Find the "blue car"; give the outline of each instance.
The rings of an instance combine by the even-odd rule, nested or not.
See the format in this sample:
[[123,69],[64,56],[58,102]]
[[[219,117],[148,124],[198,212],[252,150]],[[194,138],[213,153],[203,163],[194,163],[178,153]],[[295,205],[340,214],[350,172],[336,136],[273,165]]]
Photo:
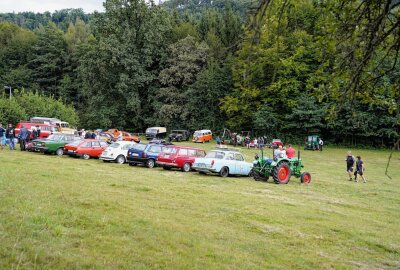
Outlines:
[[133,147],[128,150],[127,161],[128,162],[130,166],[134,166],[138,164],[140,164],[144,165],[149,168],[152,168],[156,166],[156,162],[158,155],[162,151],[165,146],[161,144],[145,144],[140,143],[133,145]]

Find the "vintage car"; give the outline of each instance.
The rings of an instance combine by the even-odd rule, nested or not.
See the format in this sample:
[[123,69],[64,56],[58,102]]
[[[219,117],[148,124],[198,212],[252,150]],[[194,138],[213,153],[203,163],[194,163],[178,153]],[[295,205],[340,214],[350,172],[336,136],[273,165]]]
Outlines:
[[213,150],[209,152],[204,158],[196,158],[193,164],[192,168],[200,173],[217,173],[222,177],[226,177],[229,175],[238,175],[249,176],[252,172],[253,164],[245,161],[243,155],[239,152],[234,150],[224,149],[218,150]]
[[164,127],[149,127],[151,128],[147,128],[145,134],[147,140],[150,140],[156,138],[165,138],[166,136],[166,128]]
[[126,163],[128,150],[134,146],[136,142],[128,141],[117,141],[108,146],[101,154],[99,158],[99,159],[104,161],[105,162],[115,161],[116,162],[120,164]]
[[175,140],[176,141],[188,141],[190,137],[190,132],[186,130],[172,130],[170,134],[169,135],[169,140],[170,142]]
[[143,164],[149,168],[152,168],[156,166],[156,163],[158,155],[162,151],[165,146],[162,144],[146,144],[138,143],[140,144],[136,144],[131,148],[128,151],[127,159],[130,166],[134,166],[138,164]]
[[204,150],[197,148],[192,147],[174,146],[166,146],[158,156],[156,163],[158,166],[162,167],[167,170],[173,168],[178,168],[185,172],[190,171],[195,159],[201,157],[205,157],[206,153]]
[[64,153],[64,147],[65,145],[77,140],[81,140],[81,138],[71,134],[56,133],[51,135],[46,139],[37,139],[33,141],[32,151],[42,152],[47,153],[55,153],[61,157]]
[[120,131],[120,130],[113,128],[115,129],[110,129],[107,131],[100,134],[107,136],[112,136],[112,141],[116,141],[119,139],[120,133],[121,132],[122,134],[122,140],[125,141],[134,141],[138,143],[140,142],[140,137],[132,135],[129,133],[125,131]]
[[92,158],[90,157],[94,157],[98,158],[104,150],[108,147],[107,143],[99,140],[91,139],[83,139],[85,140],[75,141],[73,142],[64,146],[64,154],[75,157],[82,157],[86,160]]
[[211,130],[198,130],[194,132],[193,138],[193,142],[202,142],[200,143],[208,142],[212,140],[212,134]]

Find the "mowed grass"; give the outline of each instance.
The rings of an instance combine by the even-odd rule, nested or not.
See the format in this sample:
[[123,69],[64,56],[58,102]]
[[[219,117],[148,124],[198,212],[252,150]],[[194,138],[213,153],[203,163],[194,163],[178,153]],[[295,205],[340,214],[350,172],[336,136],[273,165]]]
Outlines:
[[[293,177],[288,185],[276,185],[270,182],[257,182],[247,177],[234,177],[224,178],[172,171],[106,163],[96,160],[87,160],[7,150],[0,151],[0,269],[231,269],[400,269],[400,154],[395,152],[389,170],[392,180],[383,175],[390,151],[353,150],[354,155],[362,155],[366,166],[367,184],[349,182],[345,172],[345,154],[348,149],[326,148],[323,152],[301,151],[306,170],[312,174],[313,179],[310,185],[301,185],[299,179]],[[246,159],[251,162],[256,151],[243,149]],[[209,151],[214,144],[195,144]]]

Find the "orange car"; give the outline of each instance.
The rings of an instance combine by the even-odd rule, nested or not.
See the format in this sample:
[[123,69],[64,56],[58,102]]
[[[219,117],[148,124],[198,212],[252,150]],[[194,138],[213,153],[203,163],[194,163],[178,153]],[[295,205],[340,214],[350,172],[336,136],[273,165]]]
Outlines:
[[103,133],[105,134],[109,134],[113,136],[113,141],[119,140],[118,139],[120,135],[120,132],[122,132],[122,136],[124,141],[133,141],[139,143],[140,141],[140,137],[131,135],[130,133],[124,131],[120,131],[120,130],[113,128],[115,129],[110,129],[106,132]]
[[202,143],[211,141],[212,139],[212,134],[211,130],[198,130],[194,133],[192,142],[202,142]]

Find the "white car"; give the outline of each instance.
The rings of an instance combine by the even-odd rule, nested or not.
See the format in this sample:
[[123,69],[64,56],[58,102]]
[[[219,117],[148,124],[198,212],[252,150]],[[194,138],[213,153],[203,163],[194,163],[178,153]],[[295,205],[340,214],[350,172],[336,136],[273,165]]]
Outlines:
[[229,175],[239,175],[248,176],[252,173],[253,164],[245,161],[243,155],[239,152],[226,149],[222,149],[220,150],[213,150],[209,152],[204,158],[196,158],[193,164],[192,168],[200,173],[214,173],[218,174],[223,177],[227,177]]
[[99,159],[104,161],[105,162],[115,161],[116,162],[120,164],[126,163],[128,150],[133,147],[134,143],[135,145],[136,143],[132,141],[118,141],[113,143],[104,150],[100,156]]

